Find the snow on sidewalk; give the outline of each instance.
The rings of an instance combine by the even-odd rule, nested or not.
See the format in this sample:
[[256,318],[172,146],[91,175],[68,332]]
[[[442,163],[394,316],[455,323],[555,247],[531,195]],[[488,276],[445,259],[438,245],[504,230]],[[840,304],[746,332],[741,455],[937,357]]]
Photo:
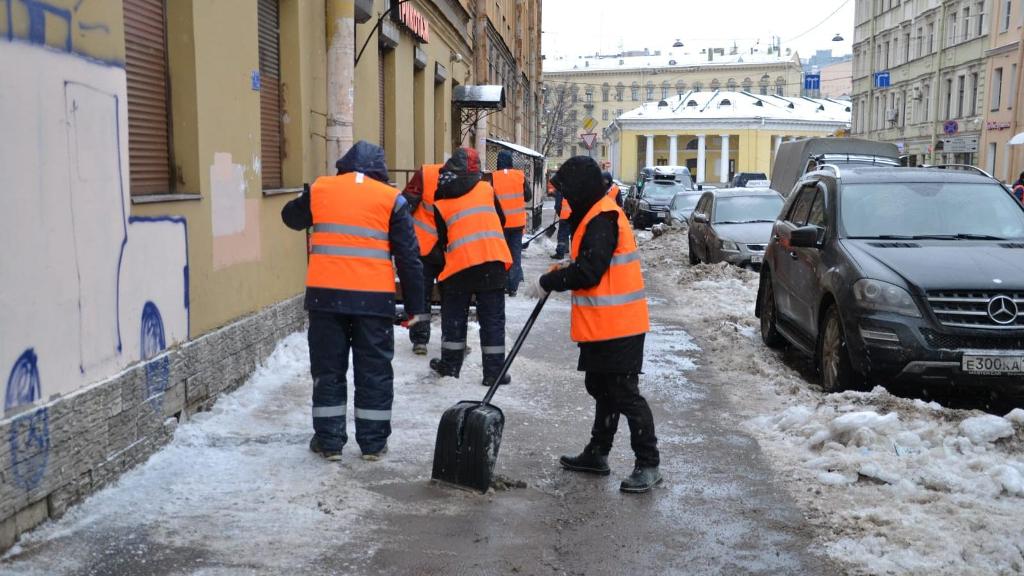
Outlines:
[[642,249],[649,280],[675,299],[668,305],[704,352],[697,363],[728,395],[745,420],[739,423],[757,438],[779,476],[807,514],[829,556],[845,564],[851,572],[867,574],[1024,574],[1024,410],[1016,410],[1004,417],[893,396],[881,387],[868,392],[825,394],[807,379],[814,377],[805,359],[768,350],[760,341],[758,321],[753,315],[758,285],[758,274],[726,265],[687,265],[686,234],[674,231],[658,238],[644,239]]

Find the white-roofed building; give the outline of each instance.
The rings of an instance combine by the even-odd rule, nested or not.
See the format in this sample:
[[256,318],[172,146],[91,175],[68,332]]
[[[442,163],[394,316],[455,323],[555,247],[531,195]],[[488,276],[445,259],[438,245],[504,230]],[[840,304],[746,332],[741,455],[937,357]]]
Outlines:
[[778,145],[786,139],[840,135],[849,132],[852,105],[848,101],[829,99],[813,99],[795,96],[762,95],[744,91],[690,91],[644,104],[619,116],[607,130],[613,175],[624,181],[633,182],[642,167],[664,165],[686,165],[697,182],[719,183],[728,181],[736,172],[763,172],[769,175]]

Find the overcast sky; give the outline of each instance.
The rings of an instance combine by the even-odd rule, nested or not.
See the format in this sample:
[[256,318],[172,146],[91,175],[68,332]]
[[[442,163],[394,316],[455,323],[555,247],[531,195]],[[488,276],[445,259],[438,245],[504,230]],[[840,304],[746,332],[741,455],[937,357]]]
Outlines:
[[[782,47],[796,49],[803,59],[814,54],[815,49],[832,49],[835,55],[850,54],[854,17],[854,0],[543,0],[543,53],[548,56],[572,56],[647,48],[672,51],[671,45],[678,38],[685,44],[684,52],[697,52],[704,46],[727,47],[735,40],[742,48],[751,46],[760,38],[762,46],[767,46],[772,36],[781,36]],[[843,35],[844,42],[831,42],[836,33]]]

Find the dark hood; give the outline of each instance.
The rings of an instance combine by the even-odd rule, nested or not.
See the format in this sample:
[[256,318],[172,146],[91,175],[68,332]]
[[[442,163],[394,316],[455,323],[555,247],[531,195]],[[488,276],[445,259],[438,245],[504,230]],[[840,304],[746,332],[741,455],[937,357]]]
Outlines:
[[[898,243],[894,242],[859,240],[845,240],[844,243],[861,265],[865,275],[886,281],[885,273],[895,274],[923,290],[994,290],[1003,289],[1013,292],[1024,292],[1024,250],[1004,247],[1001,242],[989,241],[963,241],[917,240]],[[880,245],[906,244],[914,247],[880,247]],[[996,279],[1002,280],[998,285]]]
[[380,147],[362,140],[354,144],[350,150],[340,159],[335,163],[339,175],[351,172],[360,172],[374,179],[384,183],[388,183],[388,171],[386,163],[384,150]]
[[569,222],[574,229],[592,207],[605,196],[607,188],[604,183],[600,168],[595,160],[586,156],[575,156],[563,163],[551,180],[561,194],[564,200],[569,202],[572,212]]
[[513,160],[513,156],[511,152],[506,150],[503,150],[498,153],[497,158],[497,169],[514,169]]
[[481,178],[479,156],[476,150],[462,147],[456,150],[453,155],[444,165],[441,169],[436,195],[437,199],[447,199],[461,197],[474,188]]

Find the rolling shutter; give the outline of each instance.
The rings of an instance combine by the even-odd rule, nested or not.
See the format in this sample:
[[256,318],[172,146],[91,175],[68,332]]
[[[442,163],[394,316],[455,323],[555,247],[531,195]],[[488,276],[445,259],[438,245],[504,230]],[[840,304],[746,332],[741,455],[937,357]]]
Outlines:
[[174,190],[171,174],[169,115],[169,92],[167,62],[165,9],[164,0],[123,0],[125,35],[129,152],[130,190],[132,194],[166,193]]
[[258,0],[258,40],[260,81],[261,159],[262,185],[264,189],[282,188],[282,119],[280,85],[279,8],[278,0]]

